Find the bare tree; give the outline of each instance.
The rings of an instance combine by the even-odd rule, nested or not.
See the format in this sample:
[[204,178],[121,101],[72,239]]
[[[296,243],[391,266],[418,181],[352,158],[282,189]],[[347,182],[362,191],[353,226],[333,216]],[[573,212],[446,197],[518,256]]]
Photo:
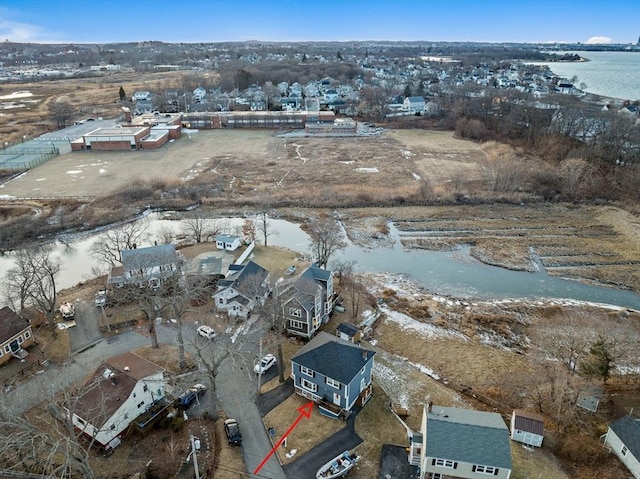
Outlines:
[[122,264],[121,253],[124,250],[135,249],[142,240],[147,228],[147,223],[143,221],[135,221],[123,225],[117,228],[107,231],[102,238],[91,245],[89,253],[101,262],[111,267]]
[[[25,409],[21,403],[26,399],[18,395],[5,396],[0,403],[0,426],[4,432],[0,437],[0,462],[11,471],[18,473],[28,473],[51,477],[69,478],[80,477],[91,479],[95,477],[89,461],[89,452],[94,442],[92,438],[87,439],[83,432],[74,427],[72,420],[72,414],[78,398],[70,387],[57,394],[52,391],[44,392],[46,408],[37,407],[25,415],[15,412]],[[98,402],[95,407],[101,407]]]
[[536,327],[534,333],[534,339],[542,350],[544,355],[549,355],[554,358],[560,360],[571,373],[575,373],[578,369],[587,352],[590,343],[594,340],[599,323],[592,314],[574,310],[565,311],[560,315],[543,320]]
[[314,259],[319,267],[325,268],[331,256],[341,249],[345,248],[347,244],[344,240],[344,236],[339,224],[334,220],[328,217],[321,217],[307,224],[306,230],[310,237],[310,247],[313,253]]
[[262,234],[263,242],[264,246],[268,246],[268,238],[271,234],[269,221],[268,216],[266,211],[263,211],[257,214],[257,230]]
[[58,101],[53,102],[48,105],[48,109],[57,125],[59,128],[63,128],[67,126],[74,114],[74,110],[71,104],[61,99],[56,100]]
[[185,234],[191,238],[197,243],[210,240],[209,238],[214,237],[222,232],[226,228],[222,221],[203,217],[200,213],[195,215],[183,218],[184,230]]
[[39,246],[18,251],[16,255],[16,266],[8,271],[6,286],[9,299],[11,304],[19,304],[21,311],[27,306],[33,306],[44,315],[54,334],[56,333],[55,317],[57,296],[56,279],[61,269],[60,260],[52,256],[50,248],[43,246]]

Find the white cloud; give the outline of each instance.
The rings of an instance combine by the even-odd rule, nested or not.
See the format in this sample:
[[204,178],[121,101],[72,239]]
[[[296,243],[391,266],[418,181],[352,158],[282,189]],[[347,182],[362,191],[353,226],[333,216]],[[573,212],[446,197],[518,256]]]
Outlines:
[[586,41],[585,44],[608,44],[612,42],[612,40],[610,37],[602,36],[593,36]]

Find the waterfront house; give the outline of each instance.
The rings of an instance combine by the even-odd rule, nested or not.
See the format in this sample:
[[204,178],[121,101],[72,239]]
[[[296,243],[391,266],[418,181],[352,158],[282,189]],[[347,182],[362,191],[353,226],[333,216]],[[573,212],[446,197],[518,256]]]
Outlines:
[[640,420],[627,415],[611,423],[604,438],[604,443],[621,461],[636,479],[640,479]]
[[502,479],[509,479],[512,468],[512,463],[508,429],[500,414],[466,409],[437,406],[430,404],[423,409],[421,429],[419,433],[414,433],[409,450],[409,462],[420,466],[420,479],[442,479],[446,478],[485,479],[490,475]]
[[230,265],[229,270],[225,278],[218,280],[218,290],[213,296],[216,306],[218,310],[226,311],[230,316],[235,316],[244,318],[248,318],[256,306],[264,303],[270,291],[269,280],[269,272],[265,269],[253,261],[249,261],[246,265],[240,265],[234,264]]
[[321,332],[291,358],[291,375],[296,393],[317,403],[322,414],[335,418],[346,417],[355,406],[363,406],[370,399],[372,392],[372,375],[375,352],[364,348],[325,332]]
[[158,289],[165,280],[179,274],[183,260],[182,256],[175,248],[173,244],[160,245],[126,250],[121,251],[122,266],[112,268],[108,276],[107,282],[118,287],[122,287],[126,285],[136,285],[153,289]]
[[232,235],[221,234],[216,237],[216,249],[223,249],[229,251],[234,251],[241,246],[242,242],[240,236]]
[[333,271],[320,268],[315,263],[308,267],[294,283],[282,291],[280,295],[283,316],[287,333],[306,338],[312,338],[321,326],[328,321],[333,308],[334,297],[333,284]]

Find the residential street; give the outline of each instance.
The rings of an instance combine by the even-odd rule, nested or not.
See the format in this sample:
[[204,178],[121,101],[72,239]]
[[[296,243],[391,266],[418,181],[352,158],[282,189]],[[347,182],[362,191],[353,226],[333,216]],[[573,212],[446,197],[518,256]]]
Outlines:
[[[106,359],[149,344],[149,337],[131,330],[106,340],[100,340],[69,358],[65,364],[51,367],[7,394],[7,398],[16,414],[21,414],[56,393],[68,387],[88,374]],[[252,370],[241,364],[226,360],[220,368],[217,379],[217,391],[219,400],[228,417],[233,417],[238,421],[243,437],[243,451],[247,470],[252,473],[271,450],[271,446],[255,401],[257,381]],[[275,455],[266,463],[257,476],[252,474],[249,477],[276,479],[287,479]],[[162,325],[157,325],[158,342],[162,344],[175,344],[176,330],[170,327]],[[185,340],[185,349],[193,348],[191,341]],[[195,334],[186,330],[185,336]],[[72,343],[72,351],[76,349]]]

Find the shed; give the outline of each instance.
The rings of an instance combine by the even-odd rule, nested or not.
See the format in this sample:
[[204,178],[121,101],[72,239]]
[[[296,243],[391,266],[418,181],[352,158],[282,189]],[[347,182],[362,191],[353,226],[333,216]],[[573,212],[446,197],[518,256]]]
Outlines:
[[514,410],[511,419],[511,432],[510,436],[512,440],[520,442],[536,447],[541,447],[544,435],[544,426],[543,417],[538,414],[522,410]]
[[341,322],[336,329],[336,336],[342,339],[353,343],[357,343],[360,341],[361,335],[360,331],[355,325],[345,322]]

